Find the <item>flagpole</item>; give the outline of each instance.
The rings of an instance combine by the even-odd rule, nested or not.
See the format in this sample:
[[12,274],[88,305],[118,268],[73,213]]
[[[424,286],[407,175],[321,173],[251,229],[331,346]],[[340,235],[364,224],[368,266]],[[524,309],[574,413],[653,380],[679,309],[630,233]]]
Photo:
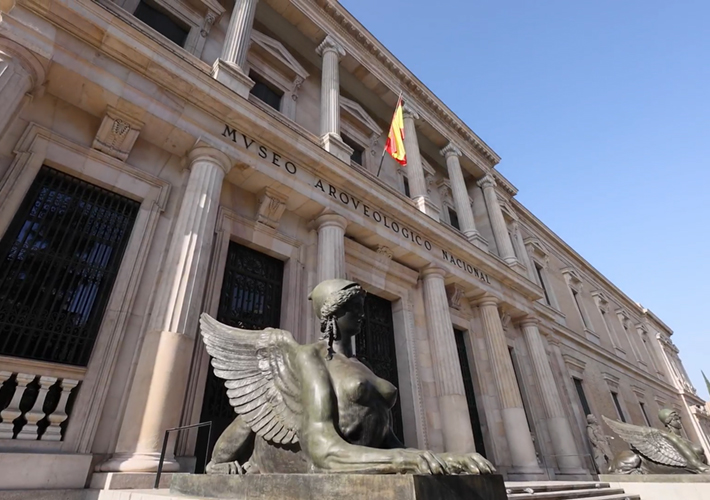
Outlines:
[[[385,141],[385,145],[382,152],[381,158],[378,169],[376,177],[380,178],[379,177],[382,167],[386,151],[387,145],[387,141]],[[396,111],[398,106],[399,106],[402,99],[403,93],[403,91],[400,91],[396,105],[395,110]]]

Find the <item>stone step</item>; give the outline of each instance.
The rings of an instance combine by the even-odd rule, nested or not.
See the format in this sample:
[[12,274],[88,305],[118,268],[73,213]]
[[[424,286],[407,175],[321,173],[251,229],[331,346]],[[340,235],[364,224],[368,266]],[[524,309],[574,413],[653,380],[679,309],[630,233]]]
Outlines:
[[552,491],[590,490],[593,489],[608,489],[611,484],[602,482],[555,482],[533,483],[507,482],[506,487],[509,494],[522,493],[536,493]]
[[516,493],[508,495],[509,500],[561,500],[584,499],[592,499],[596,500],[617,498],[622,499],[628,497],[625,493],[623,489],[619,488],[614,489],[608,488],[598,488],[596,489],[579,489],[537,492],[533,493]]

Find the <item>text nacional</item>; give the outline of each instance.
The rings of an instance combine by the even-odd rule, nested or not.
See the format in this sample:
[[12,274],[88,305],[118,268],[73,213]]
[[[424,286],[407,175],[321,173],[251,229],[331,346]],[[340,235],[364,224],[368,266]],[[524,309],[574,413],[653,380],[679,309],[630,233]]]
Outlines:
[[[345,191],[334,186],[316,176],[313,188],[318,189],[341,204],[369,218],[388,229],[392,232],[431,252],[434,248],[433,244],[427,239],[405,225],[385,214],[379,209],[366,204]],[[226,124],[222,136],[230,140],[249,153],[255,155],[292,175],[297,176],[299,172],[297,164],[284,156],[259,143],[253,139]],[[440,257],[448,263],[461,269],[483,282],[490,284],[490,279],[488,275],[442,248]]]

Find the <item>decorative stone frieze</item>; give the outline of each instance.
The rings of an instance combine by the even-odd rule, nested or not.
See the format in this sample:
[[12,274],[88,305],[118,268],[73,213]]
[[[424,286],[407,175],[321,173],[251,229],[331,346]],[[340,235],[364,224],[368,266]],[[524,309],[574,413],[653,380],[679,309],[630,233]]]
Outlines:
[[393,259],[394,255],[391,249],[388,247],[384,245],[379,245],[376,252],[378,256],[378,259],[385,262],[390,261]]
[[454,283],[446,286],[447,297],[449,302],[450,307],[457,310],[461,310],[462,306],[462,300],[465,294],[465,290],[460,284]]
[[266,187],[258,194],[258,200],[257,223],[263,224],[273,229],[278,229],[280,220],[285,210],[288,196],[270,187]]
[[127,159],[144,125],[141,121],[113,107],[109,106],[95,137],[92,146],[95,149],[123,161]]

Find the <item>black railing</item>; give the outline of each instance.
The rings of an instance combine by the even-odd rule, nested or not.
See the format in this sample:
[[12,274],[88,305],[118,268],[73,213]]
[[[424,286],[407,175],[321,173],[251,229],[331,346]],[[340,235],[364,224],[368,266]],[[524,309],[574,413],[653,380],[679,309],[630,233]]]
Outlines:
[[[158,468],[153,489],[158,489],[162,472],[164,460],[167,449],[167,445],[170,432],[186,430],[196,428],[208,427],[208,443],[210,438],[212,429],[212,421],[209,421],[196,424],[185,426],[167,429],[164,436]],[[204,463],[204,468],[206,469],[208,456],[205,454]]]

